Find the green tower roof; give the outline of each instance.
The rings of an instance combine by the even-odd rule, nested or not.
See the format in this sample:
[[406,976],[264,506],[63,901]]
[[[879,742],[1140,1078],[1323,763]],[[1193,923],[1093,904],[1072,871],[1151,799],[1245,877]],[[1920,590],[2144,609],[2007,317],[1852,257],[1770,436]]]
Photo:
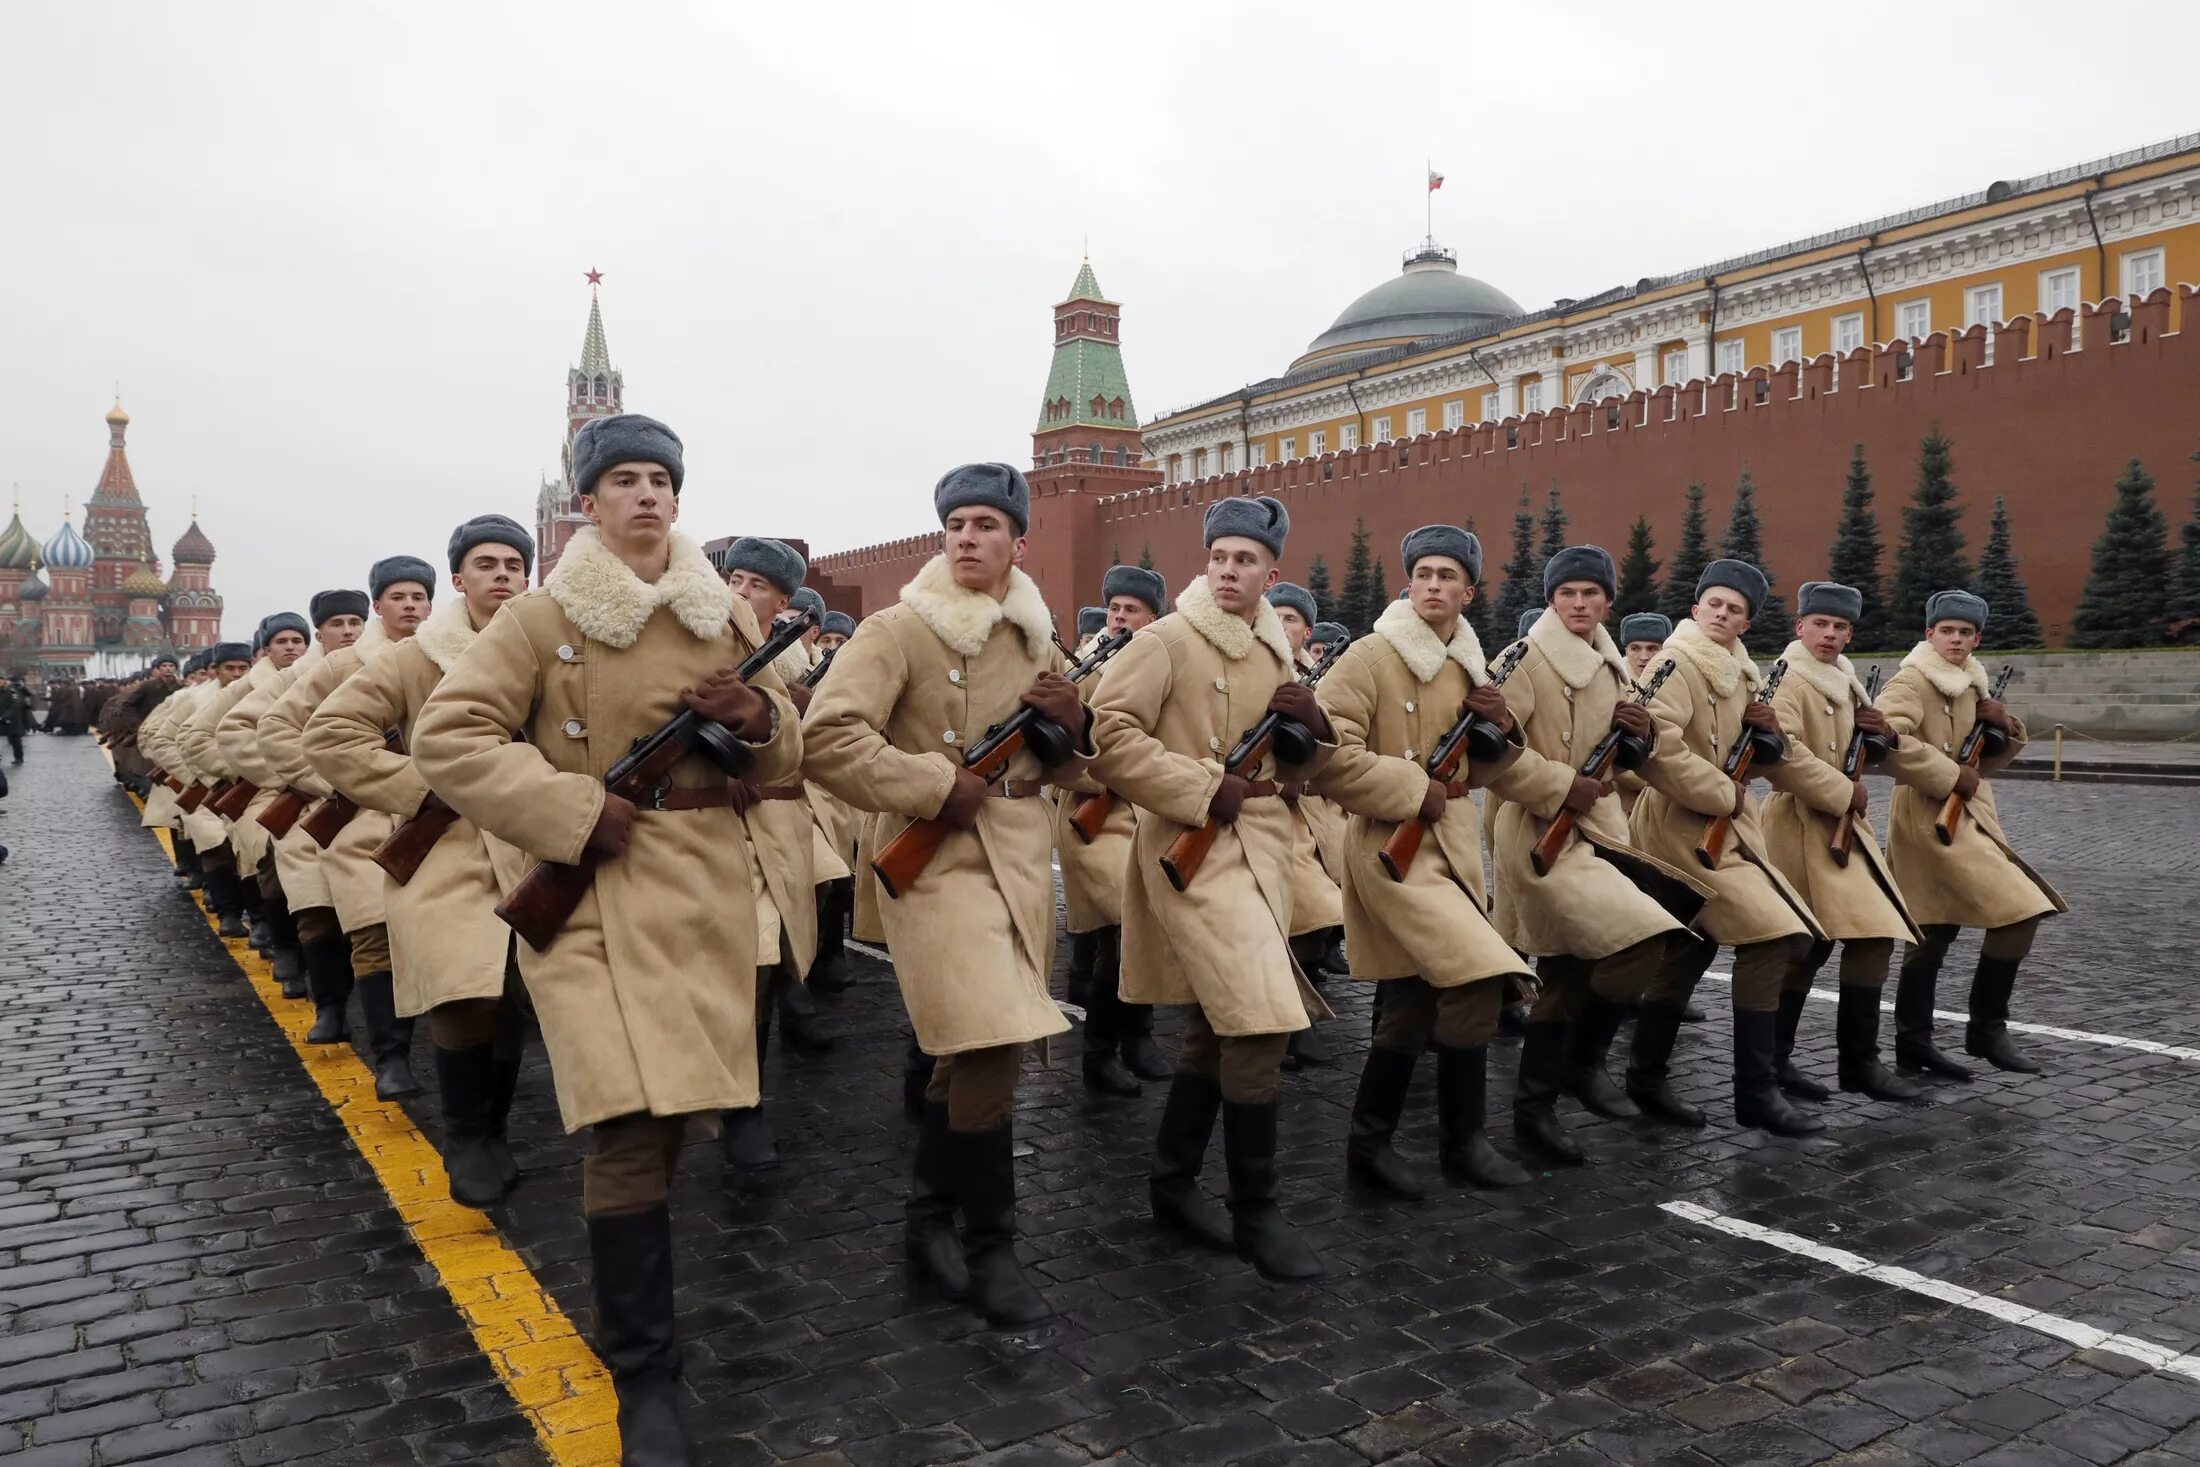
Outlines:
[[1066,301],[1086,300],[1114,304],[1102,293],[1088,258],[1083,262]]
[[[1056,344],[1036,432],[1091,425],[1134,430],[1138,423],[1118,343],[1076,334]],[[1089,260],[1082,264],[1065,305],[1079,300],[1114,305],[1101,292]],[[1067,400],[1067,415],[1049,415],[1049,406]],[[1118,399],[1122,405],[1122,417],[1112,416],[1110,410]],[[1094,410],[1095,398],[1101,403],[1098,412]]]

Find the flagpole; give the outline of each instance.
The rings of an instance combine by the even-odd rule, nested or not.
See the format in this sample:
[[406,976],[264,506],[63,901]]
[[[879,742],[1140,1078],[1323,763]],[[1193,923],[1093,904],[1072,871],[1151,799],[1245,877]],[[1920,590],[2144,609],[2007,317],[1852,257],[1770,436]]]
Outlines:
[[1433,188],[1428,186],[1428,177],[1433,174],[1432,160],[1425,160],[1424,171],[1425,215],[1426,237],[1433,242]]

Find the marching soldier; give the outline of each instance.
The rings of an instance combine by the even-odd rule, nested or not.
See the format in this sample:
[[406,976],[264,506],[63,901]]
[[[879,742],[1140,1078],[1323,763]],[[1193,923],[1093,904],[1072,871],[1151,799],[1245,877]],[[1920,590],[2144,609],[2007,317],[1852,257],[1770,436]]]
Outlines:
[[[525,1001],[511,954],[513,935],[493,909],[522,873],[523,859],[512,848],[461,817],[436,840],[409,881],[384,883],[395,1013],[401,1021],[428,1017],[444,1125],[444,1161],[452,1200],[481,1209],[498,1203],[516,1186],[520,1172],[507,1143],[507,1122],[523,1054]],[[506,602],[526,589],[534,558],[533,537],[507,517],[490,513],[456,526],[446,549],[455,599],[422,620],[414,634],[344,679],[317,707],[304,729],[305,754],[320,775],[363,807],[402,821],[421,816],[430,792],[414,757],[385,743],[386,731],[397,729],[402,747],[411,749],[425,701]]]
[[[117,767],[127,775],[126,784],[149,800],[155,795],[146,778],[151,765],[138,743],[139,730],[147,715],[181,688],[178,659],[170,653],[157,657],[144,677],[118,692],[102,710],[102,731],[115,755]],[[23,696],[23,709],[27,719],[28,701],[26,692]],[[15,762],[21,763],[19,743]]]
[[[1280,792],[1293,821],[1293,953],[1318,991],[1328,969],[1343,970],[1343,815],[1334,805],[1296,785]],[[1266,593],[1293,650],[1294,667],[1302,675],[1316,664],[1309,648],[1317,613],[1311,593],[1293,583],[1280,581]],[[1285,1056],[1286,1067],[1325,1066],[1334,1062],[1315,1026],[1292,1034]]]
[[770,671],[750,685],[735,670],[764,634],[690,539],[673,531],[684,473],[680,440],[655,419],[624,413],[586,422],[572,443],[572,478],[591,526],[576,533],[543,586],[510,599],[445,673],[417,717],[413,754],[430,788],[469,821],[543,862],[598,861],[592,886],[546,950],[521,945],[518,959],[542,1029],[566,1129],[594,1128],[582,1170],[600,1354],[613,1379],[627,1467],[683,1467],[693,1459],[681,1412],[668,1195],[688,1120],[757,1102],[753,1013],[757,929],[744,834],[730,772],[700,752],[684,757],[644,807],[607,790],[602,777],[631,746],[685,708],[722,726],[749,749],[741,777],[769,785],[794,775],[802,739],[793,708]]
[[[1675,944],[1644,995],[1645,1004],[1676,1008],[1686,1002],[1720,946],[1733,947],[1733,1088],[1737,1123],[1787,1136],[1815,1135],[1824,1124],[1789,1103],[1777,1082],[1775,1054],[1780,995],[1787,976],[1825,934],[1800,895],[1773,866],[1747,785],[1728,776],[1721,761],[1745,727],[1779,739],[1779,718],[1758,696],[1761,676],[1740,640],[1770,590],[1762,572],[1744,561],[1714,560],[1700,576],[1690,619],[1680,624],[1662,650],[1677,664],[1651,706],[1660,730],[1660,756],[1641,772],[1648,787],[1631,815],[1633,833],[1646,850],[1674,864],[1697,861],[1696,851],[1714,820],[1729,819],[1732,829],[1708,878],[1713,891],[1688,940]],[[1671,1044],[1646,1045],[1638,1026],[1637,1060],[1662,1072]],[[1792,788],[1794,766],[1784,758],[1763,771],[1776,789]]]
[[[1087,1009],[1081,1074],[1088,1088],[1101,1095],[1133,1096],[1142,1092],[1141,1082],[1167,1079],[1171,1070],[1152,1039],[1152,1006],[1124,1002],[1121,991],[1123,893],[1136,827],[1136,815],[1130,804],[1087,772],[1058,782],[1054,830],[1066,907],[1066,929],[1088,949],[1083,999],[1072,998]],[[1137,630],[1155,621],[1167,607],[1166,586],[1159,574],[1132,564],[1110,566],[1102,581],[1102,601],[1100,627],[1088,633],[1081,616],[1080,656],[1103,631]],[[1071,825],[1082,801],[1104,796],[1107,807],[1105,822],[1089,843]],[[1088,703],[1100,680],[1092,678],[1079,688]]]
[[1622,618],[1619,640],[1631,675],[1638,682],[1648,681],[1650,667],[1672,632],[1672,624],[1669,618],[1658,612],[1635,612]]
[[[207,650],[208,666],[212,675],[164,724],[161,735],[162,767],[175,774],[188,790],[200,786],[202,795],[210,792],[220,775],[203,761],[211,754],[210,725],[207,739],[201,742],[197,721],[225,689],[247,675],[254,661],[253,649],[246,643],[225,641]],[[182,813],[182,830],[195,850],[207,903],[218,919],[217,933],[224,938],[248,936],[244,915],[246,904],[226,821],[201,800],[196,809]]]
[[1341,623],[1333,621],[1317,621],[1306,644],[1307,653],[1317,661],[1328,655],[1332,648],[1341,651],[1351,640],[1349,630]]
[[238,709],[252,707],[310,648],[310,630],[305,618],[294,613],[277,613],[262,620],[254,639],[261,652],[249,675],[217,693],[193,720],[192,728],[202,762],[226,777],[251,782],[257,791],[230,827],[230,842],[248,909],[255,914],[253,944],[269,958],[273,973],[286,996],[295,996],[302,981],[302,960],[291,916],[274,876],[270,836],[257,817],[274,799],[273,775],[259,755],[255,723],[238,718]]
[[[850,986],[850,970],[844,950],[855,901],[855,865],[860,819],[855,811],[814,782],[806,784],[806,797],[822,843],[815,877],[818,936],[817,954],[807,985],[813,993],[835,994]],[[848,613],[827,610],[814,644],[813,678],[817,662],[836,652],[853,634],[857,622]]]
[[184,834],[185,815],[178,804],[183,790],[189,788],[181,754],[168,741],[168,726],[196,700],[196,689],[211,677],[205,666],[205,651],[193,654],[181,667],[179,683],[170,695],[152,706],[138,726],[138,742],[150,768],[160,769],[165,779],[154,787],[140,816],[141,828],[168,828],[174,833],[171,844],[176,881],[186,891],[203,888],[203,876],[194,845]]
[[[1051,1311],[1016,1261],[1013,1102],[1024,1047],[1068,1028],[1049,992],[1055,926],[1050,819],[1039,779],[1072,776],[1089,748],[1089,715],[1053,641],[1051,617],[1034,582],[1018,568],[1029,522],[1029,486],[1021,473],[1006,464],[970,464],[949,471],[933,491],[945,546],[902,590],[899,603],[867,618],[844,648],[807,717],[807,775],[856,808],[876,812],[868,852],[880,851],[914,821],[938,819],[953,829],[928,865],[899,896],[880,899],[878,912],[919,1047],[932,1059],[907,1214],[909,1256],[948,1298],[965,1294],[996,1325],[1030,1324]],[[962,766],[965,746],[1027,705],[1068,735],[1079,755],[1048,771],[1027,748],[992,785]],[[965,1223],[959,1258],[952,1228],[958,1207]]]
[[[1100,936],[1097,925],[1085,931],[1078,931],[1079,919],[1073,907],[1066,927],[1072,941],[1066,973],[1066,993],[1070,1005],[1089,1010]],[[1108,616],[1105,606],[1080,607],[1077,619],[1077,635],[1073,656],[1082,657],[1107,628]],[[1062,828],[1060,798],[1067,790],[1057,788],[1057,857],[1065,883],[1065,897],[1068,891],[1070,848],[1059,838],[1066,833]],[[1092,684],[1080,690],[1088,702]],[[1116,1092],[1127,1095],[1137,1093],[1136,1088]],[[1087,1038],[1091,1038],[1088,1012]],[[1068,839],[1073,842],[1078,838],[1072,833]]]
[[[1999,820],[1992,789],[1983,776],[1997,772],[2019,753],[2027,740],[2025,726],[1989,693],[1987,674],[1974,654],[1990,610],[1986,601],[1964,590],[1943,590],[1930,597],[1925,608],[1926,633],[1879,696],[1879,709],[1902,740],[1888,844],[1889,861],[1923,937],[1907,951],[1896,996],[1896,1057],[1899,1068],[1967,1081],[1972,1072],[1933,1045],[1933,1019],[1939,967],[1961,927],[1986,929],[1969,996],[1965,1050],[2002,1070],[2033,1074],[2041,1066],[2013,1045],[2006,1025],[2016,976],[2044,917],[2069,910],[2062,896],[2012,849]],[[1951,793],[1963,801],[1963,818],[1944,845],[1933,827]],[[1975,768],[1957,762],[1963,743],[1979,722],[1990,730]]]
[[834,651],[852,637],[856,627],[856,620],[847,613],[829,609],[825,614],[816,642],[817,649],[821,652]]
[[[1319,687],[1319,698],[1339,746],[1318,783],[1349,815],[1344,914],[1355,979],[1381,981],[1384,1002],[1353,1105],[1347,1151],[1348,1170],[1397,1196],[1419,1198],[1424,1184],[1391,1146],[1419,1055],[1435,1040],[1440,1162],[1446,1174],[1483,1186],[1519,1185],[1529,1174],[1493,1148],[1484,1133],[1488,1050],[1511,979],[1528,975],[1522,959],[1491,925],[1483,892],[1481,825],[1468,791],[1486,785],[1514,761],[1521,736],[1498,688],[1489,684],[1481,645],[1463,615],[1481,568],[1482,548],[1474,535],[1450,526],[1432,524],[1407,534],[1400,548],[1411,598],[1386,606],[1369,636],[1353,643]],[[1440,783],[1425,766],[1429,755],[1468,707],[1508,737],[1505,757],[1488,764],[1463,761],[1453,780]],[[1418,856],[1397,881],[1379,860],[1383,847],[1402,826],[1415,820],[1427,828]]]
[[[1295,821],[1278,797],[1282,783],[1315,777],[1336,743],[1313,692],[1297,682],[1294,650],[1264,592],[1275,584],[1290,522],[1284,506],[1272,497],[1217,500],[1205,515],[1206,570],[1178,595],[1176,611],[1139,632],[1107,668],[1093,699],[1097,778],[1137,806],[1137,828],[1124,896],[1124,997],[1133,1002],[1189,1005],[1185,1035],[1158,1135],[1149,1191],[1155,1219],[1209,1246],[1232,1247],[1268,1277],[1299,1280],[1321,1276],[1323,1263],[1280,1211],[1276,1157],[1279,1074],[1289,1036],[1330,1013],[1291,953]],[[1222,761],[1244,732],[1272,711],[1295,720],[1315,744],[1309,759],[1295,766],[1267,756],[1254,767],[1227,769]],[[1223,829],[1182,891],[1174,890],[1160,863],[1176,839],[1213,821]],[[1222,1116],[1231,1219],[1225,1224],[1199,1190],[1198,1178],[1218,1111]]]

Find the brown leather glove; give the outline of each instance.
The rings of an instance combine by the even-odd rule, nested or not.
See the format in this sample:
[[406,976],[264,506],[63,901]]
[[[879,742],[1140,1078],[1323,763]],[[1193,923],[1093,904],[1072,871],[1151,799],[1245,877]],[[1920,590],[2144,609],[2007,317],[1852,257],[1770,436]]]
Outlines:
[[1772,733],[1782,732],[1777,716],[1771,705],[1753,700],[1743,708],[1742,722],[1750,727]]
[[614,792],[606,790],[599,817],[586,842],[585,851],[600,858],[614,858],[624,853],[629,845],[637,809],[633,803]]
[[1278,687],[1268,706],[1270,710],[1289,716],[1303,725],[1321,742],[1332,742],[1333,734],[1328,718],[1319,705],[1312,690],[1302,684],[1294,682]]
[[1613,793],[1615,786],[1611,780],[1596,780],[1577,774],[1561,807],[1578,813],[1587,813],[1603,796]]
[[1630,701],[1619,703],[1614,709],[1613,724],[1642,739],[1655,739],[1655,725],[1653,717],[1646,707]]
[[1861,817],[1867,813],[1869,798],[1867,788],[1860,778],[1852,783],[1852,794],[1848,809],[1855,815]]
[[1867,705],[1857,709],[1855,720],[1856,727],[1866,733],[1875,737],[1891,739],[1896,736],[1882,713],[1875,707]]
[[1500,688],[1486,684],[1475,688],[1465,698],[1465,706],[1479,717],[1510,733],[1514,720],[1505,702]]
[[1418,819],[1425,824],[1433,826],[1443,818],[1447,802],[1446,788],[1443,784],[1431,777],[1418,813]]
[[1971,799],[1976,793],[1982,782],[1981,778],[1976,768],[1968,765],[1960,766],[1955,782],[1954,792],[1966,800]]
[[770,730],[771,713],[769,701],[740,678],[737,667],[729,666],[713,673],[697,688],[681,690],[682,701],[691,710],[724,726],[744,741],[754,743],[767,737]]
[[1021,703],[1032,708],[1080,741],[1090,717],[1090,711],[1080,699],[1076,685],[1059,673],[1048,671],[1040,674],[1020,696]]
[[813,699],[815,690],[800,683],[788,684],[786,691],[798,714],[805,714]]
[[957,768],[954,783],[936,818],[956,828],[967,831],[975,828],[979,815],[990,792],[990,786],[984,779],[965,768]]
[[2009,731],[2010,720],[2005,705],[1999,701],[1991,698],[1982,698],[1977,705],[1976,713],[1978,720],[1989,724],[2005,732]]
[[1208,815],[1211,820],[1224,825],[1234,824],[1249,793],[1249,783],[1241,776],[1225,772],[1210,800]]

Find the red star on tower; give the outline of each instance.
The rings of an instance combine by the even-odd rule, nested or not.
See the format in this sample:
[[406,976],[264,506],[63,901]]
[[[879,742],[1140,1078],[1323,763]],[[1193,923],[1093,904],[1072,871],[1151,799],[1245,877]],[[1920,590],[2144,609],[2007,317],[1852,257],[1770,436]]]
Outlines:
[[601,272],[594,269],[591,269],[586,272],[586,280],[592,285],[599,284],[603,277]]

